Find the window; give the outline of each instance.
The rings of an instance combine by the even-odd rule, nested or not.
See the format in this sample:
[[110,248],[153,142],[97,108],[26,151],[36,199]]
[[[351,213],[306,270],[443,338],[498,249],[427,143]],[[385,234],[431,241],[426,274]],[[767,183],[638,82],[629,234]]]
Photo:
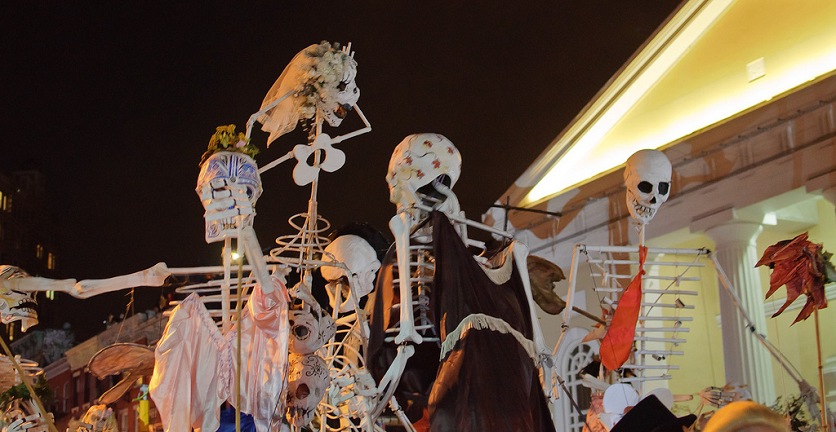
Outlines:
[[61,412],[66,413],[68,409],[68,404],[71,393],[70,388],[70,382],[66,381],[63,386],[62,399],[62,408]]
[[36,257],[39,259],[43,259],[44,255],[44,249],[42,245],[38,244],[37,246],[36,244]]
[[48,253],[48,268],[51,270],[55,270],[56,266],[56,256],[52,253]]
[[98,396],[97,391],[97,379],[91,373],[88,377],[87,388],[89,388],[87,401],[93,402]]
[[120,415],[119,413],[121,425],[120,428],[121,431],[127,431],[128,429],[129,416],[129,412],[128,408],[124,408],[120,410]]

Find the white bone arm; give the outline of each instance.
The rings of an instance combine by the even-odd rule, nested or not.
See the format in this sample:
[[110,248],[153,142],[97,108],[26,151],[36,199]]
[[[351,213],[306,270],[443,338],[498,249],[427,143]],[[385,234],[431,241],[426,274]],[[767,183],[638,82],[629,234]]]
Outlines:
[[83,299],[104,293],[142,286],[162,286],[167,278],[171,273],[165,263],[159,263],[151,268],[127,275],[119,276],[107,279],[95,279],[83,280],[78,282],[74,279],[68,279],[58,280],[39,277],[33,277],[17,278],[0,281],[0,284],[17,291],[27,292],[44,291],[55,291],[68,293],[74,297]]
[[335,137],[331,139],[331,143],[335,144],[369,132],[372,130],[370,123],[365,116],[362,111],[359,107],[359,105],[355,104],[354,108],[362,120],[366,127],[357,130],[348,134]]
[[542,356],[547,356],[551,359],[551,353],[547,350],[538,319],[531,289],[527,265],[527,259],[529,252],[528,247],[519,242],[515,242],[512,248],[514,263],[522,280],[526,296],[529,306],[530,318],[532,322],[533,334],[533,341],[538,354]]
[[377,387],[381,394],[376,406],[372,413],[371,418],[373,420],[377,418],[386,406],[390,398],[393,394],[399,382],[405,368],[407,361],[414,353],[414,346],[402,345],[398,347],[396,356],[386,373]]
[[395,344],[401,344],[405,342],[421,343],[423,339],[419,333],[414,329],[414,320],[412,294],[410,279],[410,261],[409,240],[412,222],[410,215],[406,212],[400,212],[390,220],[389,225],[395,239],[398,262],[398,281],[400,296],[400,329],[399,333],[395,338]]
[[241,237],[238,242],[243,242],[244,250],[248,262],[252,267],[252,272],[261,287],[263,294],[270,294],[274,291],[274,287],[264,256],[262,252],[253,228],[249,226],[241,228]]

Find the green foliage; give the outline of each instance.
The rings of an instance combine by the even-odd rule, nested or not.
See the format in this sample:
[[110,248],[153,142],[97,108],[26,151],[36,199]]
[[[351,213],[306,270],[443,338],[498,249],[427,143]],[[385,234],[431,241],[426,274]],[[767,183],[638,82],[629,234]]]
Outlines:
[[218,126],[215,133],[210,139],[207,151],[202,155],[200,166],[210,157],[215,153],[225,151],[237,152],[242,153],[254,158],[259,153],[259,149],[255,145],[251,144],[249,139],[242,133],[235,133],[236,126],[233,124],[225,126]]
[[[0,407],[4,410],[9,403],[15,400],[19,400],[26,401],[32,399],[28,389],[23,382],[0,394]],[[50,403],[55,396],[45,377],[42,373],[33,386],[36,394],[44,404]]]

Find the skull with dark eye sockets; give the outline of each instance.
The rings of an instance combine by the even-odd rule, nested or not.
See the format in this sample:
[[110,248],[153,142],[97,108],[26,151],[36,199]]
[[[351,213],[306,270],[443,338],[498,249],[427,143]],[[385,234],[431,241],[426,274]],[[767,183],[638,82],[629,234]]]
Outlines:
[[624,173],[624,178],[627,189],[626,199],[629,211],[632,217],[641,224],[646,224],[653,218],[660,207],[669,197],[672,172],[671,163],[661,151],[649,149],[644,149],[635,153],[628,158]]

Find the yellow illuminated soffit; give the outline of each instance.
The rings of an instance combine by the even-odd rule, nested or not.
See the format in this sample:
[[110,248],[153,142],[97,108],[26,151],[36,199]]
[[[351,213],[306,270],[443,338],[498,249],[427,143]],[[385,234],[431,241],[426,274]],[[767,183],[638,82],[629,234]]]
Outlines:
[[[734,92],[729,92],[697,110],[684,114],[676,121],[657,130],[650,130],[637,142],[620,142],[605,149],[597,148],[605,136],[664,74],[733,1],[727,0],[704,3],[705,7],[648,64],[644,70],[634,74],[633,81],[623,87],[622,91],[608,101],[595,101],[604,106],[596,111],[594,106],[555,144],[556,149],[566,148],[565,152],[527,195],[522,204],[529,205],[567,189],[592,177],[610,170],[622,164],[634,152],[644,148],[657,148],[738,113],[836,69],[836,47],[826,46],[797,63],[775,74],[765,76]],[[620,76],[612,86],[618,86],[618,80],[630,79]],[[646,49],[652,48],[652,41]],[[601,99],[608,97],[605,92]],[[631,73],[627,69],[623,75]]]
[[[781,74],[763,78],[754,85],[734,94],[729,94],[698,111],[686,115],[663,129],[651,131],[641,141],[622,143],[608,148],[606,152],[597,152],[594,159],[587,157],[615,122],[611,118],[604,124],[598,123],[572,147],[566,153],[531,191],[525,199],[523,204],[530,204],[562,191],[587,179],[621,165],[632,153],[645,148],[656,148],[688,135],[705,127],[723,120],[836,69],[836,49],[832,49],[820,56],[798,64]],[[617,112],[613,117],[621,117],[625,112]],[[608,112],[603,119],[613,112]]]
[[599,105],[597,113],[595,104],[573,128],[577,130],[588,129],[579,136],[571,130],[554,147],[568,149],[529,193],[523,201],[523,205],[534,203],[546,197],[562,191],[589,178],[621,165],[632,153],[643,148],[656,148],[670,141],[651,142],[646,140],[632,145],[621,145],[594,158],[587,158],[589,154],[603,138],[617,123],[735,0],[709,0],[702,2],[691,2],[678,12],[668,27],[660,32],[637,57],[635,61],[616,80],[611,87],[619,86],[619,81],[627,82],[618,94],[614,96],[604,93],[600,99],[611,99],[595,101]]

